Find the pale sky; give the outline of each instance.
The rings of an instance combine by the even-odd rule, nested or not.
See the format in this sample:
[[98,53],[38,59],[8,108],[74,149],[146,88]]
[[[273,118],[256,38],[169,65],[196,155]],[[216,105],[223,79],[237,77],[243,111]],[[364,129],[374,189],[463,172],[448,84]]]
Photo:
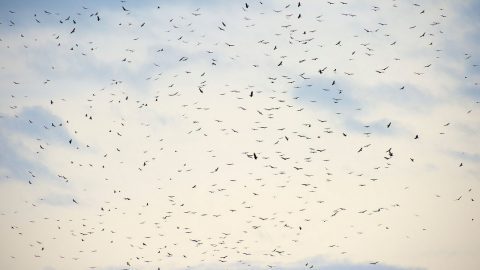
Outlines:
[[334,270],[357,269],[401,270],[408,269],[480,269],[480,55],[480,3],[474,0],[456,1],[415,0],[266,1],[57,1],[0,1],[0,269],[96,269],[103,270],[126,269],[325,269]]

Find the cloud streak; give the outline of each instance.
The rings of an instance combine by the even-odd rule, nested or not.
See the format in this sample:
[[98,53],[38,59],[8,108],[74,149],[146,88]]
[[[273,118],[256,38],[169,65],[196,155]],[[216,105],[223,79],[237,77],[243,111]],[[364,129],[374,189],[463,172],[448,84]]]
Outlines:
[[480,176],[478,136],[480,130],[478,56],[475,51],[478,38],[477,4],[473,2],[425,1],[418,3],[400,0],[387,2],[355,1],[257,1],[253,2],[193,1],[101,2],[58,2],[1,3],[0,18],[0,215],[0,237],[12,245],[0,245],[0,267],[7,269],[111,269],[115,268],[138,269],[225,269],[369,269],[477,269],[479,204]]

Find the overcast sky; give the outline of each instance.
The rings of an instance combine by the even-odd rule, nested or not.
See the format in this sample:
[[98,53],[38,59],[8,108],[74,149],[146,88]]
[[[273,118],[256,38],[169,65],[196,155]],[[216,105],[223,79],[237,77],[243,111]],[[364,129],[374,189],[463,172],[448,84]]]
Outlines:
[[0,1],[0,269],[289,269],[373,269],[392,270],[415,269],[480,269],[480,55],[480,3],[476,1],[395,0],[235,1]]

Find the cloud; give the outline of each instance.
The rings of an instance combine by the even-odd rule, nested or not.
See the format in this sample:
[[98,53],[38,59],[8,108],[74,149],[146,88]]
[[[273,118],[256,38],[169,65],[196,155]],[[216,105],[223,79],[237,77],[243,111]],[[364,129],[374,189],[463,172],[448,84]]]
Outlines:
[[59,118],[40,107],[27,107],[20,112],[20,114],[13,116],[5,116],[1,118],[2,124],[4,128],[0,134],[1,148],[1,162],[3,169],[15,179],[30,180],[38,176],[50,177],[54,175],[47,165],[40,162],[34,157],[31,157],[28,153],[32,146],[39,151],[38,144],[46,148],[50,142],[55,143],[59,141],[65,146],[68,142],[68,138],[72,138],[62,126],[62,122]]
[[[6,269],[59,268],[127,268],[127,260],[134,268],[199,269],[267,269],[304,269],[307,262],[315,269],[435,269],[474,269],[479,236],[476,222],[479,168],[477,71],[475,2],[425,1],[416,5],[402,1],[378,3],[301,1],[301,5],[272,1],[240,2],[211,1],[88,2],[36,2],[27,4],[5,3],[1,12],[0,86],[1,90],[0,168],[2,180],[0,236],[13,246],[2,248],[0,266]],[[225,256],[226,264],[217,261]]]

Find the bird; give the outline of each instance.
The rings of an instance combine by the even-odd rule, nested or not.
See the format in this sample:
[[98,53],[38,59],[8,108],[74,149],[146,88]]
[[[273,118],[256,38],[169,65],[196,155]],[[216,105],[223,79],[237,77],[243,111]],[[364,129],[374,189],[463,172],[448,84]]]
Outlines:
[[[0,213],[10,226],[0,227],[0,234],[16,244],[4,259],[8,265],[18,265],[23,258],[35,258],[37,268],[63,268],[59,265],[87,265],[92,269],[124,262],[119,269],[202,266],[208,270],[223,262],[225,268],[320,269],[297,248],[317,244],[313,257],[328,250],[346,260],[353,258],[348,247],[359,246],[363,241],[385,235],[393,242],[402,238],[417,239],[444,231],[446,224],[424,221],[430,217],[422,215],[442,208],[442,218],[460,220],[446,225],[454,232],[471,223],[474,229],[477,191],[470,180],[476,168],[478,149],[473,147],[478,99],[472,92],[478,84],[478,49],[458,34],[459,52],[445,45],[456,35],[451,30],[476,24],[451,2],[434,12],[419,3],[381,2],[360,8],[345,0],[280,2],[263,0],[232,4],[217,0],[214,6],[202,1],[193,1],[188,5],[168,5],[161,1],[149,6],[130,6],[126,0],[104,4],[89,0],[88,6],[55,6],[55,12],[28,5],[15,5],[4,11],[0,51],[5,84],[0,99],[5,106],[0,116],[0,144],[6,159],[2,164],[3,194],[11,203],[4,205]],[[467,245],[457,267],[462,268],[475,252]],[[409,225],[408,234],[399,233],[398,219]],[[417,181],[426,174],[438,183],[432,192],[431,181]],[[367,266],[381,268],[382,261],[366,260]],[[456,245],[439,244],[442,251],[455,251]],[[434,269],[441,259],[426,262],[424,267]],[[421,209],[399,206],[407,200],[412,207],[421,203]],[[433,131],[419,139],[425,125]],[[380,249],[381,243],[372,241],[370,250]],[[404,17],[415,23],[406,23],[391,18]],[[418,248],[412,244],[409,252],[418,254]],[[10,196],[17,190],[23,189],[20,197]],[[392,257],[392,250],[384,249],[385,257]],[[358,258],[367,256],[366,251],[358,250]],[[278,241],[256,241],[264,236]],[[445,72],[444,66],[454,67],[455,72]],[[321,232],[327,232],[334,230],[325,240]],[[469,233],[472,241],[478,240],[475,233]],[[108,253],[100,262],[96,257]]]

